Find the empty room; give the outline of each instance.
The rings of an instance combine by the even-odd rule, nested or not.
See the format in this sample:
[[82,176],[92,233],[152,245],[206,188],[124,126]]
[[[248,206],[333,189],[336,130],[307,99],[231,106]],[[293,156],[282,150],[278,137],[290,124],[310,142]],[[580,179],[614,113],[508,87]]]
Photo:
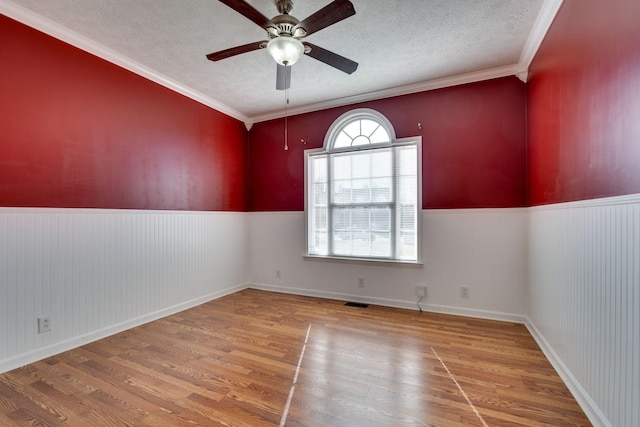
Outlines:
[[0,426],[575,426],[634,427],[640,425],[640,28],[638,0],[462,0],[458,1],[306,0],[0,0]]

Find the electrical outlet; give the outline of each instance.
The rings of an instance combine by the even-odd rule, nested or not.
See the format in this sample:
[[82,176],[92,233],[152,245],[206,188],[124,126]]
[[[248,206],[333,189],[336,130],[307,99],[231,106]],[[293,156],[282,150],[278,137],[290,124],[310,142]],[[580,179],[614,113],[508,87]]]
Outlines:
[[279,270],[276,270],[276,278],[280,279],[281,277],[281,270],[277,269]]
[[460,297],[466,299],[467,299],[470,297],[469,292],[469,288],[467,287],[460,287]]
[[358,277],[358,287],[363,288],[365,287],[365,279],[360,277],[359,279]]
[[38,323],[38,333],[42,333],[47,332],[51,330],[51,320],[49,316],[45,316],[47,317],[42,317],[37,319]]
[[426,288],[428,287],[421,285],[417,285],[416,289],[417,291],[417,296],[420,297],[425,297],[426,295]]

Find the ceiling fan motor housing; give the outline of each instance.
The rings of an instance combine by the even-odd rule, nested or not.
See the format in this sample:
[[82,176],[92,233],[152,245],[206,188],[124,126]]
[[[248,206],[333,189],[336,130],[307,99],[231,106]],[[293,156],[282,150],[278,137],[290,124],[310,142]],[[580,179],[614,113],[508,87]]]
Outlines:
[[[294,28],[301,22],[286,11],[270,20],[268,26],[267,31],[270,38],[274,38],[283,35],[288,36],[292,36],[296,38],[301,38],[306,35],[306,31],[302,27]],[[282,0],[277,4],[280,11],[282,3],[286,3],[292,6],[292,2],[287,0]]]

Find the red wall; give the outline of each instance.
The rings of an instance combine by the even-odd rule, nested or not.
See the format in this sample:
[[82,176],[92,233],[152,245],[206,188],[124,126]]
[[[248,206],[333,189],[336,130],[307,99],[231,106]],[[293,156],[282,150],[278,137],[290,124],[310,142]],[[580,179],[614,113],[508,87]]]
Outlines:
[[627,194],[640,193],[640,2],[636,0],[620,0],[609,2],[598,0],[583,0],[572,2],[564,2],[531,66],[528,87],[528,144],[529,204],[536,205]]
[[114,208],[246,211],[246,166],[247,162],[246,131],[242,123],[141,77],[0,15],[0,206]]
[[[325,134],[333,121],[343,113],[355,108],[372,108],[383,114],[391,121],[398,137],[423,136],[423,208],[525,207],[526,150],[525,137],[525,85],[515,77],[510,77],[375,101],[290,117],[288,123],[289,151],[284,151],[284,120],[277,120],[255,124],[250,132],[249,164],[249,210],[254,211],[299,211],[304,209],[304,149],[322,147]],[[301,144],[300,139],[307,140],[307,145]],[[422,124],[422,131],[417,128],[418,122]]]
[[515,78],[504,78],[289,117],[289,151],[283,151],[283,120],[254,124],[247,153],[246,134],[242,123],[136,75],[0,15],[0,206],[69,207],[258,211],[303,210],[304,149],[320,147],[328,127],[343,112],[360,107],[375,108],[390,119],[399,137],[419,135],[423,137],[423,208],[517,207],[535,205],[640,192],[640,27],[640,4],[637,0],[565,2],[531,66],[527,87]]

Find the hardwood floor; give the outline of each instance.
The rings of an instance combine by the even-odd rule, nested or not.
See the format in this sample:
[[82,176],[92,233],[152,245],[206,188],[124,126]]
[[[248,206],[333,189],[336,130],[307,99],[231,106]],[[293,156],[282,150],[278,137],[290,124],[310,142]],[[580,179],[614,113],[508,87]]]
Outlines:
[[0,425],[91,426],[278,426],[586,426],[590,423],[523,325],[372,306],[361,308],[344,306],[344,302],[260,291],[249,289],[0,375]]

